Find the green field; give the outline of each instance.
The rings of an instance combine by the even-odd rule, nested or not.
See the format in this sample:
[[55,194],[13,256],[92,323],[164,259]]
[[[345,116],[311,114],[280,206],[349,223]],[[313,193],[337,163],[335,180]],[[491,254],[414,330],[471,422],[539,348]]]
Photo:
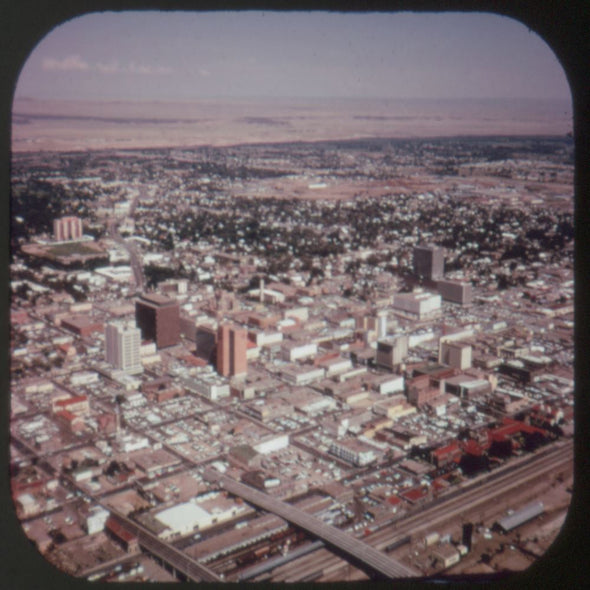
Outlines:
[[59,244],[51,247],[47,250],[48,254],[58,257],[64,257],[74,255],[96,255],[101,253],[85,244],[80,242],[72,242],[70,243]]

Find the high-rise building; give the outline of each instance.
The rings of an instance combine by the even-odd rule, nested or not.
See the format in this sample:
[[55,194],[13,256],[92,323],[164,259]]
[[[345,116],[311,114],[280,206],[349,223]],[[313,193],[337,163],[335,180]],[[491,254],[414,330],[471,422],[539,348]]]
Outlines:
[[180,308],[179,304],[176,300],[157,294],[151,294],[149,295],[142,295],[136,302],[136,321],[141,333],[143,339],[155,341],[157,348],[160,349],[178,344],[180,340]]
[[140,356],[141,335],[140,331],[135,325],[128,323],[111,323],[106,326],[105,334],[106,352],[106,361],[116,368],[131,373],[137,373],[143,371]]
[[82,222],[80,218],[72,216],[55,219],[53,223],[54,233],[54,239],[59,242],[64,241],[72,241],[82,239]]
[[472,346],[468,343],[455,340],[443,340],[441,337],[439,353],[439,362],[452,367],[464,370],[472,366]]
[[472,303],[473,293],[471,284],[466,282],[456,281],[442,280],[437,282],[437,289],[444,300],[465,305]]
[[473,523],[468,522],[463,524],[462,533],[462,544],[466,547],[469,552],[472,546],[473,528],[474,528]]
[[224,376],[244,375],[247,371],[247,330],[227,324],[224,324],[218,327],[217,348],[217,353],[216,360],[218,373]]
[[217,328],[212,325],[206,325],[202,324],[195,327],[195,332],[196,352],[196,356],[212,364],[216,365]]
[[415,246],[413,253],[413,260],[414,274],[419,277],[434,280],[442,278],[444,273],[444,253],[443,249],[435,246]]
[[380,312],[377,317],[378,317],[378,322],[377,335],[378,339],[383,339],[387,337],[387,313]]
[[388,368],[392,370],[396,369],[405,359],[408,353],[409,338],[404,333],[381,340],[378,341],[375,361],[377,365]]

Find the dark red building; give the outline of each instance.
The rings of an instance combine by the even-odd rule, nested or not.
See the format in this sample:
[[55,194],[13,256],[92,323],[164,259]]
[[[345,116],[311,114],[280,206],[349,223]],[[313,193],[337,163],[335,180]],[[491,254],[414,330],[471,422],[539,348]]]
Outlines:
[[158,294],[142,295],[136,302],[136,321],[137,325],[141,331],[142,339],[155,341],[157,348],[160,349],[178,344],[180,340],[180,308],[179,303],[175,300]]

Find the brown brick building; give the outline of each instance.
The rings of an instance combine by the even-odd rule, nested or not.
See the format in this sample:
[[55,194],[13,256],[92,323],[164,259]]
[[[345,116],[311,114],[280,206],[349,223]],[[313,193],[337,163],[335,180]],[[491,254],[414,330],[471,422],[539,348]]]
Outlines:
[[226,324],[218,327],[217,350],[216,360],[218,373],[224,376],[244,375],[247,371],[247,331],[243,328]]

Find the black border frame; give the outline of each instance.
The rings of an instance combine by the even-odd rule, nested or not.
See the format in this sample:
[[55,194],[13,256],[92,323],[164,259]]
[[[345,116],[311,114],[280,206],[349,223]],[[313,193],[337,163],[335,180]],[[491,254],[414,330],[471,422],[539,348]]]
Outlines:
[[[587,554],[590,538],[590,478],[589,401],[586,393],[590,388],[590,363],[585,362],[585,354],[590,348],[590,332],[588,294],[590,211],[588,204],[590,193],[590,0],[408,0],[348,0],[344,2],[297,0],[2,0],[0,8],[0,76],[2,81],[0,95],[0,186],[3,190],[0,202],[0,282],[1,286],[0,336],[0,465],[3,470],[0,481],[0,585],[6,589],[101,588],[102,584],[71,577],[48,563],[25,536],[12,505],[8,473],[9,457],[9,294],[8,281],[11,110],[14,90],[20,70],[39,41],[56,26],[74,17],[92,12],[142,10],[316,10],[342,12],[489,12],[514,18],[541,36],[555,53],[567,76],[572,95],[575,153],[575,248],[574,252],[575,304],[574,348],[575,352],[575,455],[573,496],[564,528],[547,553],[526,571],[508,575],[458,576],[429,581],[393,581],[400,588],[429,587],[435,582],[464,587],[493,585],[503,588],[584,588],[588,572]],[[153,588],[176,588],[176,584],[156,584]]]

